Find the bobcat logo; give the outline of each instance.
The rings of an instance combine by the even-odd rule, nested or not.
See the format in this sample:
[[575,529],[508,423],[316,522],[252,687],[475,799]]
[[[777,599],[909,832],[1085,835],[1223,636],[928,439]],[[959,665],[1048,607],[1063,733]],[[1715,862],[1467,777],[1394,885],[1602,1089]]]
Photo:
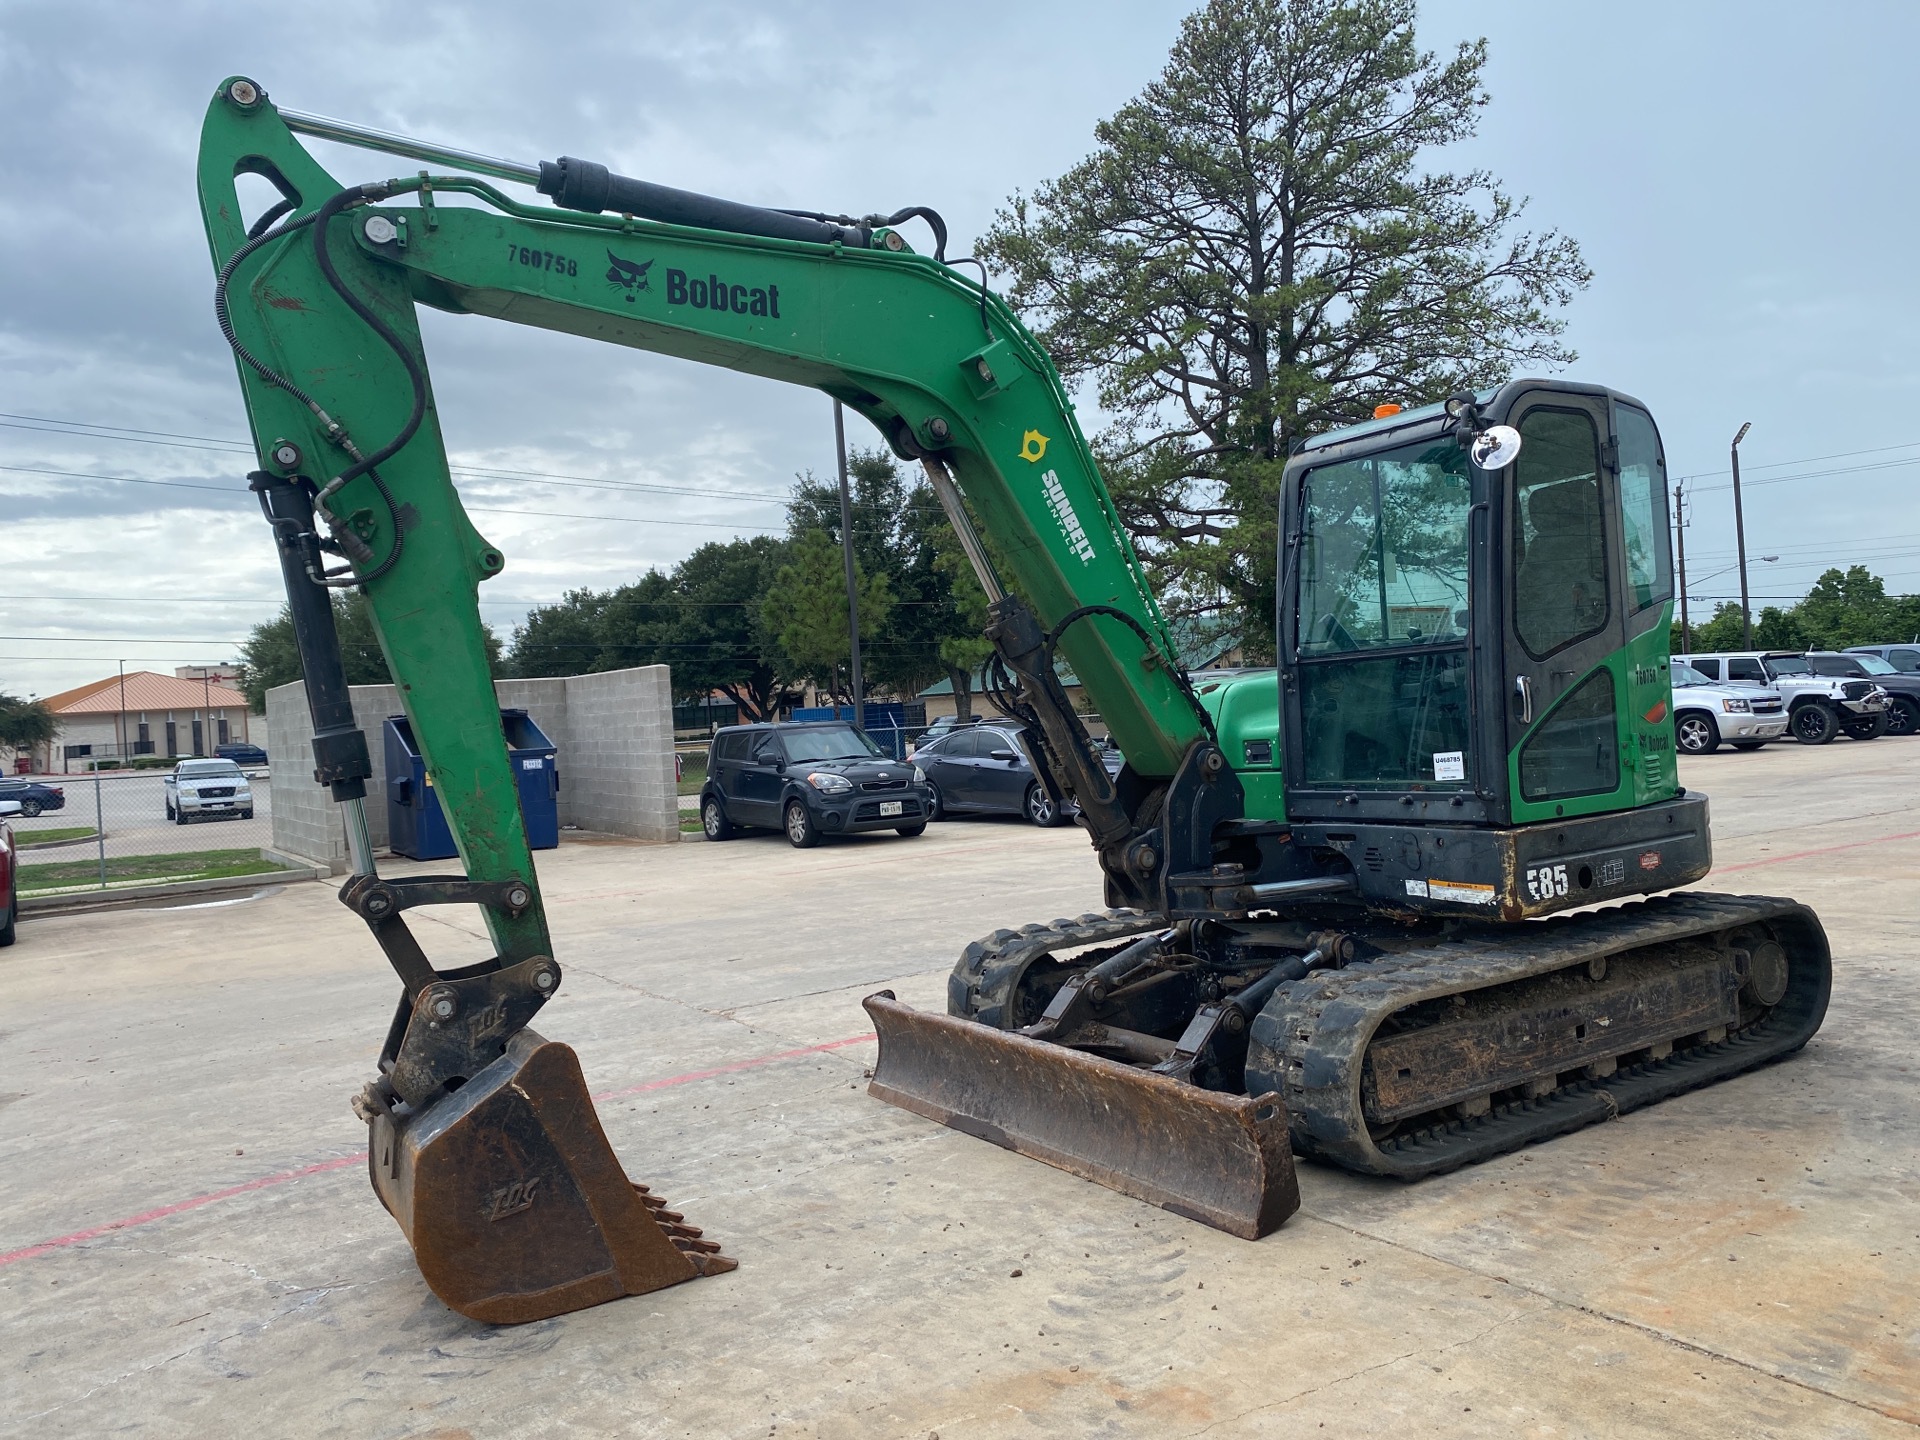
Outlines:
[[515,1182],[494,1191],[489,1198],[488,1219],[494,1222],[528,1209],[533,1205],[540,1177],[536,1176]]
[[636,294],[650,289],[648,273],[654,261],[650,260],[638,264],[622,259],[609,250],[607,254],[611,264],[606,276],[610,285],[626,292],[624,297],[628,303],[633,303]]

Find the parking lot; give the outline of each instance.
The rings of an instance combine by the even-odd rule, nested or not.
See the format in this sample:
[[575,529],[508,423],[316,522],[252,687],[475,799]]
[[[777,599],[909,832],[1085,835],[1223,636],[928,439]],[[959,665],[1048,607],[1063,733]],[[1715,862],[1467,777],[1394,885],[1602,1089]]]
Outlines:
[[[108,862],[143,856],[192,855],[207,851],[245,849],[256,851],[272,842],[269,773],[263,768],[247,772],[254,802],[252,819],[223,815],[177,825],[167,817],[163,786],[166,771],[47,776],[42,782],[62,790],[65,805],[32,818],[16,817],[10,821],[20,847],[33,847],[43,838],[57,841],[42,848],[22,848],[22,869],[56,865],[67,867],[104,855]],[[95,836],[104,829],[104,846]]]
[[[741,1261],[738,1272],[520,1328],[489,1329],[449,1313],[425,1290],[397,1228],[370,1194],[349,1097],[369,1074],[397,989],[364,930],[318,882],[202,905],[29,920],[0,960],[0,1343],[8,1362],[0,1434],[411,1436],[977,1437],[1087,1435],[1913,1436],[1920,1413],[1920,1079],[1908,1019],[1920,1009],[1920,826],[1912,817],[1920,741],[1886,739],[1683,759],[1682,782],[1713,798],[1717,869],[1705,888],[1800,897],[1821,912],[1836,953],[1835,993],[1825,1027],[1799,1058],[1599,1127],[1410,1188],[1302,1165],[1303,1210],[1264,1242],[1238,1241],[868,1099],[862,1073],[874,1056],[859,998],[883,986],[935,1008],[958,948],[984,931],[1097,907],[1098,869],[1081,833],[989,819],[791,849],[779,835],[660,847],[572,839],[538,859],[567,982],[536,1028],[577,1048],[622,1161]],[[442,966],[485,954],[477,916],[423,911],[416,929]]]

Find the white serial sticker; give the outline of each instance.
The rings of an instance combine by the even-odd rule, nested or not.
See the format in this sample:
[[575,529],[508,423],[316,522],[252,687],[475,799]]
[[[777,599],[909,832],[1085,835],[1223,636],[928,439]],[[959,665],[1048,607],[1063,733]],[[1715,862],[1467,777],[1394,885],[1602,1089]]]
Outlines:
[[1464,753],[1459,751],[1452,752],[1434,752],[1432,758],[1435,781],[1456,780],[1464,780],[1465,776]]
[[1416,879],[1409,879],[1404,882],[1406,891],[1409,896],[1424,898],[1429,897],[1429,885],[1426,880]]
[[524,759],[521,761],[523,770],[536,771],[543,768],[544,761],[540,759]]
[[1430,898],[1479,905],[1492,905],[1495,901],[1495,890],[1493,886],[1467,882],[1435,879],[1429,878],[1426,884]]

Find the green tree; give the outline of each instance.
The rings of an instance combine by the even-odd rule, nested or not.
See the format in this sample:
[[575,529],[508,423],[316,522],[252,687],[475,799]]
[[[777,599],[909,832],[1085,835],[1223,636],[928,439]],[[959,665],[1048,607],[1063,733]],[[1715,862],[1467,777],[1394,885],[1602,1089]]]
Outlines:
[[[253,713],[263,714],[268,690],[304,678],[289,609],[283,608],[275,619],[255,626],[240,652],[238,680]],[[363,593],[358,590],[332,592],[331,599],[345,677],[349,685],[389,684],[392,679],[374,629],[371,612]],[[490,665],[496,674],[501,673],[501,643],[490,627],[483,626],[483,637]]]
[[[1847,569],[1829,568],[1815,581],[1804,598],[1788,607],[1766,606],[1754,616],[1752,648],[1771,650],[1837,650],[1860,644],[1889,643],[1920,634],[1920,597],[1888,597],[1883,581],[1864,566],[1855,564]],[[1736,602],[1720,602],[1708,622],[1692,627],[1691,653],[1711,653],[1746,649],[1741,609]],[[1676,652],[1689,653],[1681,645],[1677,626],[1673,634]]]
[[1850,645],[1886,642],[1896,621],[1896,605],[1887,597],[1883,581],[1862,565],[1853,565],[1843,572],[1835,567],[1824,572],[1794,609],[1797,634],[1805,638],[1806,648],[1843,649]]
[[792,699],[791,666],[762,617],[762,603],[785,554],[784,543],[769,536],[703,545],[668,573],[652,570],[633,583],[602,592],[589,589],[570,590],[559,603],[534,609],[514,632],[510,659],[511,673],[522,676],[557,676],[659,664],[671,666],[674,694],[682,700],[701,700],[718,690],[755,720],[771,720]]
[[[849,457],[849,495],[856,560],[864,574],[885,576],[893,602],[883,626],[874,632],[861,620],[863,678],[869,690],[880,686],[909,698],[942,676],[953,680],[962,714],[970,714],[968,700],[971,674],[991,650],[981,634],[986,622],[985,600],[930,486],[923,479],[909,485],[891,456],[883,451],[852,451]],[[799,478],[789,509],[789,528],[796,538],[817,530],[839,545],[840,513],[837,483],[821,482],[808,473]],[[844,594],[844,563],[836,583]]]
[[1278,482],[1288,453],[1301,437],[1369,417],[1378,402],[1415,403],[1498,382],[1516,369],[1570,363],[1556,312],[1591,276],[1571,238],[1517,228],[1522,209],[1485,171],[1446,172],[1433,152],[1472,136],[1488,97],[1482,86],[1486,42],[1463,42],[1444,60],[1415,45],[1415,0],[1212,0],[1186,19],[1160,78],[1096,129],[1097,150],[1065,174],[1001,211],[979,251],[1012,277],[1012,301],[1030,315],[1066,377],[1093,381],[1113,422],[1097,442],[1119,508],[1177,613],[1239,609],[1242,632],[1256,650],[1272,643]]
[[984,633],[988,620],[987,601],[970,564],[951,527],[942,520],[935,537],[935,568],[946,581],[949,603],[944,615],[948,621],[938,647],[938,656],[953,688],[957,715],[962,724],[972,720],[972,679],[994,650]]
[[[850,688],[843,669],[851,654],[848,607],[842,550],[825,531],[811,528],[791,543],[788,562],[779,569],[766,595],[761,617],[794,665],[794,674],[843,697]],[[870,574],[855,554],[855,582],[862,636],[882,634],[894,606],[887,574]]]
[[60,729],[58,719],[44,702],[23,699],[0,691],[0,745],[25,751],[36,745],[51,743]]
[[561,603],[534,608],[513,631],[506,662],[507,674],[525,678],[571,675],[590,668],[590,661],[599,648],[598,624],[609,595],[584,588],[566,592]]
[[750,720],[772,721],[793,701],[797,672],[763,606],[786,559],[788,544],[770,535],[703,545],[673,570],[673,594],[677,609],[665,659],[673,666],[675,691],[686,698],[701,698],[717,690],[733,701]]

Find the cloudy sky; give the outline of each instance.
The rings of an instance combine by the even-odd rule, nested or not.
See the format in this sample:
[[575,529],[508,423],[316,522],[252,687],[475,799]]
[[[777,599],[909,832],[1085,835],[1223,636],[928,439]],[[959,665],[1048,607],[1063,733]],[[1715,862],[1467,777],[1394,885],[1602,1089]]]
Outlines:
[[[1186,7],[1149,0],[935,7],[630,0],[384,4],[0,0],[0,466],[0,690],[44,695],[112,672],[224,659],[280,603],[270,541],[243,484],[249,461],[238,386],[210,312],[211,277],[191,180],[201,112],[221,76],[248,72],[286,106],[530,161],[575,153],[643,178],[762,204],[860,212],[925,202],[946,214],[960,255],[1010,193],[1047,180],[1088,152],[1093,126],[1155,76]],[[1695,1],[1588,8],[1427,0],[1420,25],[1429,46],[1486,35],[1492,100],[1480,137],[1450,162],[1488,167],[1531,202],[1528,220],[1578,237],[1597,277],[1568,313],[1578,378],[1617,385],[1653,405],[1673,470],[1697,497],[1688,544],[1696,601],[1736,595],[1727,443],[1744,420],[1748,536],[1756,596],[1794,598],[1829,564],[1868,563],[1898,591],[1920,590],[1920,453],[1911,164],[1920,6],[1843,2],[1810,24],[1803,5]],[[456,466],[522,474],[458,477],[468,506],[510,563],[483,591],[485,616],[505,635],[529,605],[671,564],[698,543],[781,526],[781,498],[796,471],[832,468],[830,405],[812,392],[493,322],[422,312],[437,398]],[[393,173],[379,156],[314,145],[343,181]]]

